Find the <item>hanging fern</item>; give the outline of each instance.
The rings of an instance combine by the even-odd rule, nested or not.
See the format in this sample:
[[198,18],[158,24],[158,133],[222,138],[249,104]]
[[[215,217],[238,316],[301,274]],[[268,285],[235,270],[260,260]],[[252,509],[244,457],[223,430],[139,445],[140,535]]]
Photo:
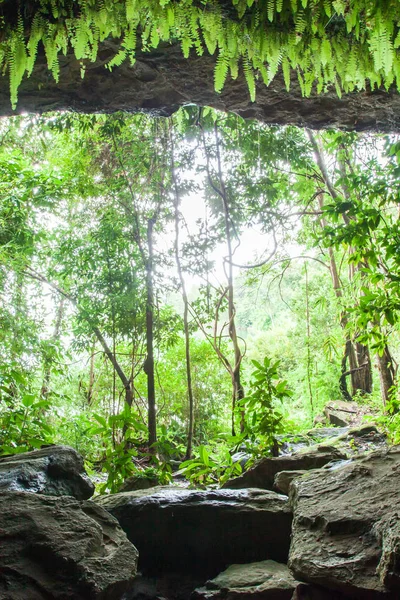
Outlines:
[[0,69],[9,74],[12,106],[16,105],[18,88],[24,76],[29,76],[33,70],[40,44],[44,46],[48,67],[57,80],[59,73],[59,54],[72,49],[84,72],[84,65],[97,59],[99,44],[108,38],[118,40],[120,47],[107,64],[108,68],[118,67],[127,59],[134,65],[138,37],[143,51],[149,51],[168,41],[179,43],[186,58],[193,52],[201,56],[205,51],[216,56],[215,89],[221,91],[229,73],[232,78],[238,77],[240,64],[249,89],[250,100],[255,99],[255,81],[259,75],[267,86],[281,69],[285,85],[289,90],[292,70],[296,71],[303,95],[309,95],[313,89],[320,93],[332,85],[338,93],[362,89],[369,83],[370,87],[400,85],[400,23],[399,0],[235,0],[220,2],[216,0],[94,0],[37,0],[31,5],[36,8],[28,13],[16,14],[14,21],[7,22],[5,8],[10,2],[0,2],[0,19],[4,23],[0,45]]
[[221,53],[220,53],[217,59],[216,65],[214,73],[214,84],[216,92],[220,92],[223,88],[227,77],[230,64],[229,57]]

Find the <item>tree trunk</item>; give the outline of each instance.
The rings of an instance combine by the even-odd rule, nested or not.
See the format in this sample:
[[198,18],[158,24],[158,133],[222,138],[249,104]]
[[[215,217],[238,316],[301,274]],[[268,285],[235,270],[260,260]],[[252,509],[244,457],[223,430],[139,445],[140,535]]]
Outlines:
[[175,231],[175,258],[182,294],[184,306],[183,318],[184,324],[185,351],[186,373],[189,411],[187,443],[186,452],[186,460],[190,459],[192,455],[193,438],[194,428],[194,399],[192,381],[191,365],[190,346],[189,323],[189,305],[179,252],[179,226],[180,217],[179,212],[180,198],[175,169],[174,145],[173,134],[174,133],[170,132],[171,158],[171,172],[174,188],[174,209]]
[[354,375],[355,375],[354,380],[352,378],[352,383],[354,388],[361,391],[361,393],[372,393],[372,368],[370,354],[368,347],[358,342],[356,342],[355,346],[357,361],[359,367],[365,367],[361,370],[357,371]]
[[95,338],[92,344],[90,360],[89,375],[89,380],[88,389],[86,394],[88,406],[92,405],[94,393],[95,369],[94,371],[95,363]]
[[[341,374],[339,385],[340,390],[345,400],[352,400],[348,391],[346,378],[349,374],[351,378],[352,394],[354,397],[358,392],[363,395],[372,391],[372,367],[370,357],[369,348],[357,342],[355,343],[351,339],[347,331],[348,320],[345,314],[341,312],[340,319],[340,324],[345,333],[346,339],[344,355],[342,359]],[[337,198],[337,193],[330,178],[323,154],[313,133],[307,129],[308,136],[316,157],[317,164],[321,173],[324,182],[330,194],[333,199]],[[333,286],[335,294],[338,299],[342,298],[343,294],[333,249],[329,248],[330,269]],[[324,207],[323,196],[322,190],[318,196],[319,206],[322,211]],[[345,225],[349,224],[350,220],[346,214],[342,215]],[[352,264],[349,276],[351,282],[354,275],[354,268]],[[343,190],[347,199],[351,199],[345,186]],[[326,221],[322,217],[321,226],[326,227]],[[347,358],[349,362],[349,369],[347,369]]]
[[[57,308],[56,317],[53,333],[50,341],[54,344],[59,341],[60,337],[62,320],[64,315],[65,307],[65,298],[61,297]],[[51,369],[53,361],[53,359],[46,357],[45,359],[43,380],[41,390],[41,397],[47,400],[49,393],[49,389],[51,373]]]
[[[221,154],[220,156],[218,128],[216,123],[214,129],[217,153],[218,172],[220,187],[220,195],[222,200],[224,213],[225,233],[227,248],[227,252],[225,272],[227,278],[228,288],[227,299],[228,297],[228,328],[229,336],[232,342],[234,351],[234,366],[231,373],[232,383],[232,435],[235,435],[235,414],[237,403],[244,398],[244,390],[241,381],[241,374],[240,369],[243,356],[238,341],[235,319],[234,291],[233,272],[232,228],[228,194],[225,185],[222,173]],[[244,413],[241,409],[240,430],[242,434],[244,430]]]
[[390,400],[390,395],[391,389],[395,384],[396,380],[397,368],[392,357],[388,346],[386,346],[382,355],[377,354],[377,361],[380,378],[381,393],[384,405],[385,407]]
[[146,345],[147,354],[144,367],[147,378],[148,414],[148,441],[150,451],[154,453],[155,449],[154,445],[157,441],[156,418],[155,374],[154,359],[154,297],[153,274],[153,230],[155,222],[155,218],[149,218],[147,225],[147,244],[148,254],[146,262]]

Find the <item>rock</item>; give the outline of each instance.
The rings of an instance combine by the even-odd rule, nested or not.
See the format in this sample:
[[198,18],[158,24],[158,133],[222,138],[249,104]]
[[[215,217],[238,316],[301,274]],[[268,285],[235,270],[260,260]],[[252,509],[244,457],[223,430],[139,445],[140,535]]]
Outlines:
[[[339,99],[335,89],[332,85],[320,95],[311,89],[310,97],[304,97],[299,84],[296,72],[292,71],[290,90],[286,89],[284,78],[280,72],[267,87],[261,80],[256,81],[256,102],[251,102],[246,81],[242,68],[234,81],[229,76],[221,93],[215,92],[214,79],[216,57],[205,52],[201,57],[194,52],[185,60],[179,43],[162,42],[158,48],[151,51],[143,51],[138,47],[135,54],[136,59],[135,66],[125,61],[117,68],[110,70],[103,66],[117,49],[116,40],[107,40],[99,45],[98,59],[86,71],[85,78],[81,78],[81,64],[69,48],[66,56],[59,55],[61,75],[59,81],[50,76],[44,51],[40,47],[33,71],[29,78],[24,77],[18,92],[18,112],[74,111],[83,113],[124,111],[131,112],[146,112],[163,116],[170,115],[183,105],[194,104],[201,106],[209,105],[222,110],[235,112],[244,118],[256,118],[271,124],[307,126],[315,129],[330,128],[395,132],[400,130],[400,95],[394,88],[390,90],[361,90],[351,93],[343,93]],[[0,77],[0,114],[4,116],[15,114],[11,107],[8,77]],[[14,25],[18,16],[18,9],[12,10],[14,2],[5,14]]]
[[204,587],[198,589],[191,595],[191,600],[291,600],[297,583],[285,565],[269,560],[255,563],[232,565],[225,571],[206,583]]
[[319,449],[326,448],[327,446],[336,448],[350,455],[355,455],[380,449],[387,449],[387,442],[385,434],[379,431],[375,424],[371,423],[367,423],[354,427],[345,427],[315,428],[301,435],[280,436],[276,436],[272,450],[274,456],[286,456],[303,452],[313,452]]
[[313,423],[316,427],[318,425],[325,426],[327,425],[327,421],[326,416],[322,415],[317,415],[314,419]]
[[334,460],[346,459],[346,456],[333,447],[328,449],[317,449],[313,452],[301,453],[290,456],[284,456],[261,459],[248,471],[224,484],[223,488],[230,489],[257,488],[273,490],[275,475],[279,472],[283,471],[304,470],[317,469]]
[[169,486],[138,492],[129,492],[100,497],[95,500],[117,518],[128,537],[138,549],[140,558],[139,565],[144,574],[167,572],[201,573],[205,577],[212,577],[232,563],[251,562],[268,558],[282,562],[286,561],[290,540],[291,514],[286,497],[272,492],[257,490],[190,490]]
[[180,573],[178,574],[168,573],[156,578],[145,577],[140,574],[136,577],[128,593],[123,596],[122,600],[188,600],[195,588],[202,584],[204,580],[194,579],[190,576]]
[[0,492],[0,599],[8,600],[119,600],[136,573],[137,551],[128,540],[115,519],[103,509],[90,501],[80,502],[71,497],[55,497],[17,492]]
[[396,446],[388,451],[374,453],[363,459],[358,459],[337,469],[330,469],[323,473],[310,473],[308,477],[295,480],[291,485],[290,498],[294,512],[294,516],[289,565],[297,578],[345,593],[350,597],[367,600],[379,598],[394,599],[400,598],[400,567],[399,554],[400,546],[399,525],[400,485],[400,447]]
[[331,427],[329,428],[317,428],[310,430],[304,434],[280,435],[275,436],[272,451],[273,456],[289,455],[302,452],[308,449],[315,449],[318,443],[322,442],[324,440],[330,440],[348,432],[349,428],[348,427],[344,428]]
[[359,416],[359,410],[360,406],[354,402],[348,402],[340,400],[330,402],[325,406],[324,413],[329,422],[333,425],[341,427],[345,427],[350,425],[357,421]]
[[291,471],[283,471],[279,472],[275,475],[273,488],[276,492],[288,495],[291,482],[295,479],[302,476],[309,472],[305,470],[293,470]]
[[133,491],[140,490],[148,489],[159,485],[159,481],[158,477],[149,477],[137,476],[133,476],[124,481],[124,482],[119,490],[121,492]]
[[54,445],[30,452],[0,457],[0,491],[22,491],[56,496],[65,495],[73,496],[80,501],[92,497],[95,488],[85,471],[82,457],[71,447]]
[[303,583],[299,583],[296,588],[291,600],[355,600],[350,597],[346,596],[339,592],[325,589],[319,586],[312,585]]

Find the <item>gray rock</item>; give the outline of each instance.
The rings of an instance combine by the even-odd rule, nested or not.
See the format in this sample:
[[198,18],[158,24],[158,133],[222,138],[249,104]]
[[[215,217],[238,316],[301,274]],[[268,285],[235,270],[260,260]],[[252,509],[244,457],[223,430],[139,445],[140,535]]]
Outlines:
[[297,478],[302,476],[309,472],[305,470],[293,470],[291,471],[282,471],[276,474],[274,480],[274,489],[279,493],[287,495],[289,494],[289,488],[292,481]]
[[269,560],[255,563],[232,565],[225,571],[206,583],[204,587],[198,589],[191,595],[191,600],[291,600],[297,583],[289,571],[286,565]]
[[334,448],[321,448],[321,450],[315,449],[313,452],[301,453],[290,456],[281,456],[261,459],[248,471],[224,484],[223,488],[230,489],[257,488],[273,490],[275,474],[282,471],[307,470],[320,468],[331,461],[345,459],[346,455]]
[[349,431],[348,427],[341,428],[335,427],[326,427],[322,428],[315,428],[303,434],[292,434],[278,435],[274,437],[274,444],[272,450],[273,456],[290,455],[306,451],[311,450],[324,441],[334,439],[343,434],[345,434]]
[[149,489],[158,485],[159,485],[159,479],[156,477],[133,476],[124,481],[119,490],[121,492],[133,491],[140,490]]
[[399,599],[400,595],[400,563],[399,558],[400,542],[399,515],[400,495],[400,446],[387,451],[371,454],[367,458],[355,460],[337,469],[328,469],[324,472],[310,473],[308,477],[295,480],[290,487],[290,499],[294,512],[294,516],[289,566],[297,578],[345,593],[350,597],[366,600],[381,598]]
[[348,402],[340,400],[328,402],[324,409],[324,413],[329,422],[333,425],[341,427],[345,427],[350,425],[359,419],[359,405],[354,402]]
[[71,447],[54,445],[30,452],[2,457],[0,459],[0,492],[8,490],[29,492],[55,496],[66,495],[73,496],[80,501],[90,498],[94,492],[94,486],[85,471],[82,457]]
[[0,492],[0,599],[5,600],[120,600],[136,573],[137,551],[128,540],[115,519],[103,509],[90,501],[80,502],[71,497],[55,497],[17,492]]
[[141,570],[146,574],[168,572],[200,573],[206,577],[212,577],[232,563],[251,562],[268,558],[282,562],[286,562],[290,540],[291,514],[286,497],[272,492],[257,490],[190,490],[168,486],[145,491],[121,493],[97,498],[97,502],[117,518],[128,537],[138,549],[140,557],[139,564]]
[[339,592],[323,588],[319,586],[303,583],[299,583],[296,588],[291,600],[354,600],[354,598],[350,596],[344,595]]
[[129,591],[123,596],[122,600],[188,600],[191,596],[193,590],[203,583],[204,579],[195,579],[190,575],[186,575],[182,573],[175,574],[170,572],[155,578],[144,577],[139,573],[135,579]]

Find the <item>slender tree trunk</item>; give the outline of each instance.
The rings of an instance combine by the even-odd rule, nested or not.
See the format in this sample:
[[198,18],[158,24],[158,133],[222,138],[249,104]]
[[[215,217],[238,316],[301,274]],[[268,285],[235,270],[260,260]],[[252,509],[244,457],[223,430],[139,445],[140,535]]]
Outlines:
[[[215,135],[217,154],[218,172],[220,187],[220,195],[222,200],[224,213],[225,233],[228,256],[225,265],[225,270],[228,286],[228,291],[227,295],[228,301],[228,318],[229,322],[228,326],[229,336],[232,342],[234,351],[234,366],[231,373],[232,385],[232,435],[235,435],[235,414],[237,403],[244,398],[244,389],[241,382],[241,373],[240,369],[243,356],[238,341],[235,319],[234,289],[233,274],[232,228],[228,195],[222,174],[222,165],[219,144],[218,128],[216,124],[214,129]],[[241,433],[244,431],[244,412],[241,411],[240,429]]]
[[314,419],[314,403],[312,385],[312,368],[311,353],[310,342],[311,328],[310,319],[309,296],[309,284],[307,263],[305,263],[306,289],[306,320],[307,342],[307,379],[308,383],[311,414],[311,423]]
[[172,131],[170,133],[171,155],[171,172],[174,188],[174,209],[175,231],[175,258],[181,289],[184,306],[183,318],[184,324],[185,351],[186,373],[188,397],[189,414],[188,423],[188,429],[186,453],[186,459],[190,459],[192,455],[193,438],[194,428],[194,399],[192,381],[190,346],[189,323],[189,305],[179,252],[179,237],[180,217],[179,213],[180,197],[175,170],[174,143]]
[[100,331],[97,326],[92,326],[93,330],[105,353],[107,357],[111,363],[123,386],[125,391],[125,401],[129,408],[132,406],[133,398],[133,391],[132,384],[129,378],[126,376],[117,360],[115,355],[108,345],[105,339]]
[[148,436],[149,448],[151,452],[155,452],[154,444],[157,442],[156,417],[155,373],[154,360],[154,297],[153,274],[153,230],[155,222],[155,218],[149,218],[147,225],[147,244],[148,254],[146,262],[146,345],[147,354],[144,367],[147,378],[148,414]]
[[88,406],[91,406],[94,398],[94,392],[95,370],[95,338],[93,340],[91,351],[89,371],[89,380],[87,394],[87,400]]
[[[56,317],[53,333],[50,341],[54,344],[59,341],[60,337],[62,321],[64,315],[65,309],[65,298],[61,297],[57,308]],[[52,364],[54,359],[47,357],[45,359],[43,380],[41,390],[41,395],[44,399],[48,399]]]
[[[21,342],[21,338],[20,334],[21,328],[21,323],[25,310],[25,298],[23,289],[24,285],[23,276],[18,271],[16,274],[15,287],[13,294],[14,318],[11,324],[12,332],[11,359],[12,364],[17,362],[17,358],[20,354],[19,349]],[[15,385],[11,384],[11,394],[13,397],[16,393]]]
[[394,361],[389,349],[388,346],[386,346],[382,355],[383,356],[377,355],[377,361],[380,379],[381,392],[384,405],[385,407],[390,399],[390,393],[391,389],[396,383],[397,366]]
[[[346,315],[342,313],[340,317],[340,324],[345,333],[346,339],[344,354],[342,360],[341,376],[339,385],[341,393],[346,400],[352,400],[348,391],[346,377],[351,375],[352,397],[359,392],[363,394],[372,392],[372,367],[368,348],[358,342],[354,343],[351,339],[347,331],[347,319]],[[338,195],[331,181],[325,161],[324,156],[314,135],[311,130],[307,130],[308,137],[313,148],[322,178],[332,198],[336,199]],[[333,249],[329,247],[330,269],[335,294],[338,299],[342,297],[342,290],[335,259]],[[319,205],[322,211],[324,207],[323,196],[322,192],[318,195]],[[350,282],[354,276],[354,269],[352,264],[349,273]],[[342,215],[345,225],[349,224],[350,220],[346,214]],[[347,199],[351,200],[347,188],[345,185],[343,191]],[[322,219],[322,226],[326,225],[325,219]],[[349,369],[347,369],[347,359],[349,363]],[[345,167],[341,165],[342,170]]]
[[358,390],[362,390],[366,393],[372,393],[372,368],[369,348],[366,346],[356,341],[355,347],[357,359],[358,367],[365,367],[356,373],[355,372],[354,385]]

